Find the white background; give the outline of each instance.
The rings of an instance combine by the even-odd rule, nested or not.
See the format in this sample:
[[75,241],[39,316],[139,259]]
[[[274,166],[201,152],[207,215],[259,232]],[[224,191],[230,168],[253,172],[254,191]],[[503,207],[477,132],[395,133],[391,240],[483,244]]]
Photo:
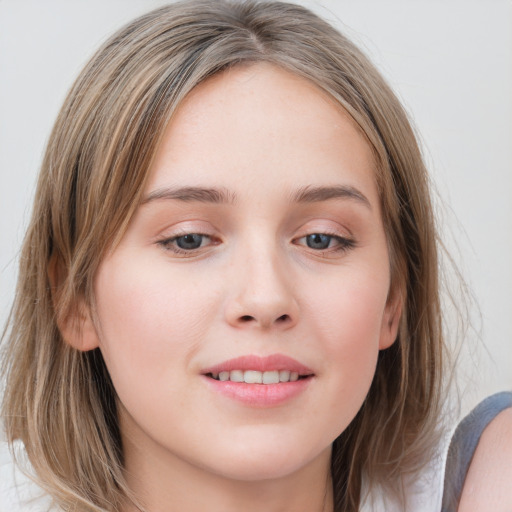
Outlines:
[[[391,83],[408,109],[421,136],[426,158],[442,201],[438,209],[444,228],[442,236],[475,296],[480,309],[472,308],[472,322],[481,336],[470,333],[463,341],[460,381],[464,411],[485,395],[512,385],[512,0],[362,0],[340,1],[332,0],[320,3],[302,2],[333,22],[367,52]],[[110,33],[135,16],[167,2],[153,0],[0,0],[0,325],[5,323],[14,291],[18,251],[29,216],[36,177],[47,137],[67,89],[89,56]]]

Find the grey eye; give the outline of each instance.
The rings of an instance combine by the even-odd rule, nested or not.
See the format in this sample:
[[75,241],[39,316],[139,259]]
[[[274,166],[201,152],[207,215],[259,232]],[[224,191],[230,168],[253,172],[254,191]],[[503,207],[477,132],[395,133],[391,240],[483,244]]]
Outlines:
[[203,242],[204,235],[192,233],[181,236],[175,238],[175,242],[177,246],[181,249],[188,250],[192,250],[200,248]]
[[306,243],[309,248],[321,250],[323,249],[327,249],[330,245],[332,238],[332,236],[324,234],[317,233],[311,234],[306,236]]

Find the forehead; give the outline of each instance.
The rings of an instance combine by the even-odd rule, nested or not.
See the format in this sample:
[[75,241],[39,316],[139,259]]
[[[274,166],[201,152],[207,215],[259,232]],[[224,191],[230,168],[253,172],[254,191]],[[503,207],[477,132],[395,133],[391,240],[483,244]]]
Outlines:
[[261,184],[261,180],[269,180],[275,185],[290,179],[308,186],[317,178],[323,185],[327,181],[349,180],[354,185],[372,188],[371,193],[375,195],[375,164],[371,147],[357,125],[340,105],[328,94],[306,79],[267,63],[256,63],[232,68],[215,75],[194,88],[178,107],[164,133],[151,169],[147,189],[154,189],[172,183],[178,185],[217,185],[211,182],[220,179],[227,181],[226,185],[246,187]]

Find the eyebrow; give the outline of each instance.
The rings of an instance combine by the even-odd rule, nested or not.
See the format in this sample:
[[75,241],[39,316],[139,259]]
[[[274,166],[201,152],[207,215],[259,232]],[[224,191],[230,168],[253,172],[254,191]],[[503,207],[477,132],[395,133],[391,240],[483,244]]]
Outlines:
[[371,204],[367,197],[355,187],[343,185],[337,185],[335,186],[324,186],[318,187],[308,186],[300,188],[292,197],[292,201],[300,203],[320,202],[335,199],[351,199],[359,202],[372,210]]
[[188,186],[190,187],[166,188],[160,188],[150,193],[143,199],[142,204],[146,204],[158,200],[176,200],[186,202],[200,202],[217,204],[234,203],[236,198],[235,193],[223,188],[209,188]]
[[[186,187],[166,187],[154,190],[145,197],[142,202],[143,205],[154,201],[163,200],[176,200],[184,202],[200,202],[216,204],[233,204],[236,200],[236,194],[224,188],[213,188],[188,186]],[[292,194],[291,201],[298,203],[312,203],[325,201],[333,199],[350,199],[355,200],[372,210],[371,204],[367,197],[355,187],[343,185],[337,185],[335,186],[318,186],[320,187],[308,186],[302,187]]]

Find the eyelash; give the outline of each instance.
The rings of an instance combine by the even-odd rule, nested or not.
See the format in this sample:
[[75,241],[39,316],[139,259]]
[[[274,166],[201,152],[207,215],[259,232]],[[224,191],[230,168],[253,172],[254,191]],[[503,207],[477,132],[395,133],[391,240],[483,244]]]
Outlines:
[[[303,245],[314,252],[324,256],[327,253],[333,253],[346,252],[356,247],[356,243],[353,239],[337,235],[337,234],[326,232],[313,232],[296,239],[293,241],[298,245]],[[310,237],[315,237],[313,236],[318,236],[325,237],[329,238],[329,246],[333,239],[337,243],[335,247],[317,248],[309,247],[307,244],[307,240],[304,244],[300,244],[300,240],[306,240]]]
[[[325,255],[329,253],[335,253],[346,252],[357,246],[355,240],[332,233],[326,232],[313,232],[293,240],[294,245],[302,245],[318,255]],[[176,256],[190,257],[195,256],[204,247],[202,243],[206,240],[211,240],[206,246],[216,245],[220,242],[215,240],[212,236],[202,233],[187,232],[175,236],[158,241],[158,244],[168,251],[173,252]],[[322,248],[315,248],[308,245],[307,238],[316,236],[324,237],[328,238],[328,247]],[[201,237],[199,246],[186,249],[177,245],[178,241],[187,237]],[[333,240],[337,243],[334,247],[330,247]],[[300,242],[304,240],[304,244]]]
[[[158,244],[163,247],[166,251],[170,251],[179,256],[194,256],[203,247],[202,243],[205,239],[209,239],[211,243],[207,245],[217,245],[218,242],[215,241],[212,236],[203,233],[187,232],[175,236],[158,241]],[[202,237],[200,246],[196,248],[185,249],[175,244],[179,239],[183,239],[187,237],[195,237]]]

